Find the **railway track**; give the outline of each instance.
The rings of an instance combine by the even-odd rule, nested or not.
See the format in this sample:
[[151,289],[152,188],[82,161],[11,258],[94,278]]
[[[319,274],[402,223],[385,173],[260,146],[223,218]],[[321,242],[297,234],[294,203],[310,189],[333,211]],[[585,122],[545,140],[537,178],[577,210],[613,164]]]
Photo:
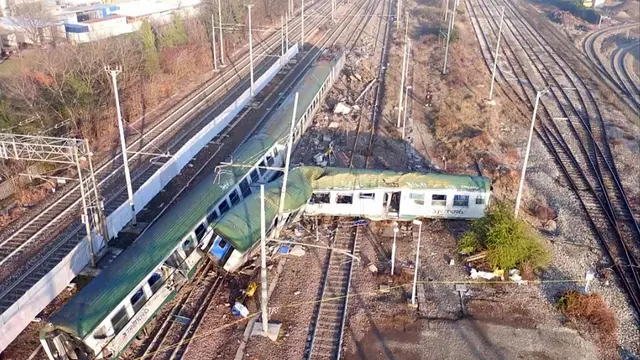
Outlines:
[[[29,259],[23,267],[14,273],[13,277],[3,282],[0,286],[0,311],[4,312],[9,307],[55,266],[59,263],[61,259],[69,253],[84,236],[84,228],[79,222],[75,222],[55,240],[43,247],[39,255]],[[212,114],[213,110],[209,110],[196,125],[180,135],[172,137],[172,148],[178,148],[205,125],[206,121],[215,116]],[[138,187],[152,175],[161,164],[150,163],[147,167],[134,173],[134,190]],[[123,202],[117,203],[118,197],[126,199],[126,192],[123,187],[106,202],[106,210],[117,208]],[[318,18],[308,24],[308,29],[317,28],[322,22],[322,18]],[[328,2],[321,9],[325,15],[331,9]],[[237,118],[223,133],[233,129],[237,123]],[[233,101],[232,93],[225,96],[226,100]],[[240,84],[245,84],[248,80],[244,78]],[[176,124],[172,123],[169,127]],[[294,31],[292,36],[296,34]]]
[[627,46],[617,48],[613,53],[611,59],[611,66],[614,76],[622,86],[626,92],[636,104],[640,104],[640,88],[631,74],[627,65],[627,61],[632,65],[635,60],[634,57],[633,52],[640,53],[640,45],[637,41]]
[[[333,240],[330,245],[335,248],[349,249],[349,254],[333,251],[329,253],[322,286],[322,300],[318,305],[313,321],[310,327],[310,337],[307,343],[306,359],[339,359],[341,355],[343,334],[347,315],[348,303],[348,295],[350,290],[354,259],[358,252],[359,227],[355,223],[345,226],[343,222],[335,221],[335,226]],[[384,93],[384,75],[386,60],[388,56],[388,42],[392,12],[391,0],[379,3],[371,2],[366,10],[366,14],[360,22],[361,29],[352,41],[349,51],[353,49],[363,32],[367,24],[382,4],[381,12],[387,14],[387,22],[381,15],[378,25],[378,33],[376,37],[376,50],[378,45],[380,34],[384,37],[382,42],[380,64],[378,71],[373,112],[371,120],[370,134],[365,151],[365,167],[369,161],[378,115],[378,105]],[[354,159],[357,152],[358,140],[365,116],[361,114],[358,121],[358,125],[353,147],[349,161],[349,167],[353,167]]]
[[[638,225],[620,182],[604,128],[604,120],[597,103],[590,90],[565,61],[552,51],[553,47],[541,37],[534,27],[525,20],[525,16],[509,2],[497,1],[482,2],[475,0],[465,0],[471,16],[472,24],[479,40],[484,59],[488,67],[493,61],[489,44],[489,38],[495,39],[498,27],[496,13],[498,6],[507,5],[504,33],[505,41],[501,50],[505,54],[499,62],[501,85],[506,88],[504,93],[516,103],[525,103],[525,108],[519,110],[526,118],[534,101],[535,89],[550,88],[548,97],[541,101],[542,111],[541,120],[537,128],[537,134],[555,159],[581,203],[596,234],[619,276],[632,306],[640,312],[640,287],[637,263],[640,234]],[[511,94],[517,94],[515,100]]]
[[[132,175],[134,182],[134,191],[138,188],[158,169],[162,166],[162,162],[155,161],[158,156],[141,153],[173,152],[182,146],[240,94],[248,83],[249,61],[243,57],[240,61],[231,64],[228,70],[205,87],[190,100],[177,107],[164,119],[156,123],[142,135],[136,134],[127,138],[128,151],[137,152],[128,158],[133,168]],[[11,234],[4,233],[0,242],[0,265],[5,265],[11,257],[16,257],[31,244],[55,232],[56,228],[63,227],[69,223],[69,216],[73,217],[77,214],[80,204],[79,186],[75,186],[68,189],[66,193],[19,229]],[[100,187],[108,189],[104,195],[106,216],[128,199],[124,186],[124,175],[121,155],[118,153],[96,168],[95,175]],[[267,51],[278,53],[280,46],[279,32],[277,32],[263,42],[262,47]],[[275,60],[270,59],[258,65],[255,70],[257,77],[268,68]],[[298,17],[292,24],[291,37],[299,36]],[[322,23],[321,19],[315,18],[307,23],[308,29],[314,29]],[[320,12],[326,14],[330,7],[330,3],[326,2],[320,5]]]
[[[188,350],[192,339],[206,310],[222,281],[221,277],[207,278],[207,274],[213,269],[208,259],[206,264],[201,266],[194,283],[189,285],[180,299],[163,318],[158,330],[144,342],[144,350],[139,350],[136,358],[155,359],[180,359]],[[323,35],[316,46],[306,53],[298,63],[305,68],[311,65],[316,58],[322,54],[325,48],[336,44],[349,27],[349,25],[340,26],[331,32]],[[274,110],[278,108],[277,103],[264,112],[263,117],[267,117]],[[304,75],[304,69],[290,73],[298,79]],[[269,96],[285,93],[289,90],[278,89],[270,92]],[[353,13],[358,12],[362,8],[354,9]],[[287,82],[294,85],[297,80]],[[199,292],[193,289],[205,289]],[[368,2],[362,1],[363,6]],[[208,283],[214,283],[209,287]],[[257,123],[254,128],[260,125]]]
[[349,249],[353,257],[340,252],[330,251],[327,270],[324,275],[322,290],[322,298],[312,328],[312,335],[308,345],[307,359],[339,359],[342,347],[342,339],[346,318],[348,303],[348,297],[353,269],[354,257],[358,251],[358,226],[354,225],[348,227],[335,226],[332,248]]
[[[368,167],[372,153],[371,149],[377,128],[378,123],[378,119],[381,115],[379,108],[384,95],[385,73],[388,67],[383,64],[388,64],[389,43],[390,27],[391,21],[384,21],[385,16],[380,16],[377,28],[377,33],[375,38],[374,55],[379,45],[382,42],[380,60],[373,91],[374,95],[370,124],[365,125],[370,130],[366,149],[361,152],[365,157],[363,167]],[[359,140],[361,135],[361,130],[366,127],[362,120],[366,120],[363,113],[359,115],[354,141],[349,160],[348,167],[353,167],[355,156],[358,151]],[[386,8],[386,18],[391,19],[393,7],[385,2],[382,11],[384,14]],[[358,35],[349,51],[352,51],[363,32],[365,27],[362,27],[362,31]]]
[[156,331],[144,341],[143,346],[138,352],[136,359],[180,359],[186,352],[191,342],[191,338],[199,326],[205,312],[214,297],[225,282],[225,276],[212,275],[214,268],[213,262],[207,259],[205,264],[201,266],[196,275],[194,280],[180,296],[171,309],[164,314],[161,319],[157,319],[159,325],[155,325]]
[[[613,35],[623,33],[630,29],[637,28],[640,24],[636,23],[633,24],[626,24],[593,32],[584,38],[581,43],[581,48],[583,52],[587,57],[596,67],[598,71],[607,82],[616,90],[626,97],[626,101],[638,111],[640,111],[640,91],[632,80],[630,84],[622,78],[630,78],[629,72],[623,64],[616,63],[612,56],[607,64],[602,60],[599,49],[605,39]],[[637,44],[630,45],[637,48]]]

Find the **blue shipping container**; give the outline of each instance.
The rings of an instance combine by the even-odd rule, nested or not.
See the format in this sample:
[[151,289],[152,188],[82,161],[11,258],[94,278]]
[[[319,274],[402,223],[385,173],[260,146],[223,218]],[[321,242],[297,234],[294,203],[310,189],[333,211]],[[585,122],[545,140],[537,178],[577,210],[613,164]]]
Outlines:
[[65,31],[71,33],[84,33],[89,32],[89,30],[88,26],[79,24],[65,24]]

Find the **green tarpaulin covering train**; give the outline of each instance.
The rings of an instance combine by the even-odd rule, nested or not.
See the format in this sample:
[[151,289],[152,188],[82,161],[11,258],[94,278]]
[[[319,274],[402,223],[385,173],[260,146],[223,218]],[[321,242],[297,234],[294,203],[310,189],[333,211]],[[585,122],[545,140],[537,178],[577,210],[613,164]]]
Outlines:
[[[293,108],[293,95],[288,95],[274,113],[233,153],[232,162],[247,166],[231,167],[210,175],[179,199],[128,248],[55,314],[51,316],[41,331],[41,341],[49,358],[55,360],[65,359],[116,358],[154,316],[164,303],[174,298],[179,290],[189,281],[206,256],[213,258],[224,271],[236,271],[250,261],[258,248],[260,233],[260,200],[258,184],[267,183],[265,191],[265,212],[269,231],[286,226],[304,215],[327,215],[354,216],[378,220],[390,219],[409,220],[417,217],[440,218],[477,218],[483,216],[491,194],[491,183],[487,177],[430,173],[400,173],[392,171],[310,167],[298,167],[289,172],[283,215],[278,225],[277,218],[282,180],[275,168],[283,165]],[[341,70],[344,60],[344,54],[335,54],[318,60],[292,89],[291,94],[300,93],[294,135],[294,145],[306,129],[319,105]]]

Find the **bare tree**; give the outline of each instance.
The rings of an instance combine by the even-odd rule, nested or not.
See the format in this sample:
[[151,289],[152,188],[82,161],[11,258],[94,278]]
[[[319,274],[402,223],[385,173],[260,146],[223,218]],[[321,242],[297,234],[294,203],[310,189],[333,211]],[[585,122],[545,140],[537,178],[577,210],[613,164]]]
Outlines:
[[22,42],[39,46],[49,43],[55,43],[59,37],[58,28],[60,25],[55,19],[43,2],[31,2],[27,3],[15,4],[10,7],[10,11],[13,16],[9,20],[16,32],[16,39],[19,43],[19,35],[23,36]]

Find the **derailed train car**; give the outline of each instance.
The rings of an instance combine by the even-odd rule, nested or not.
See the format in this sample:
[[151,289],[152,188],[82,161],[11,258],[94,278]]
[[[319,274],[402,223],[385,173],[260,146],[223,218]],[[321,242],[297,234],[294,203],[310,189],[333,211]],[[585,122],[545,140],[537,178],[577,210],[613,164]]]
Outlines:
[[[303,166],[290,171],[281,219],[276,216],[279,207],[282,178],[265,186],[265,215],[268,235],[278,227],[284,227],[297,220],[302,215],[354,216],[375,220],[411,220],[417,218],[444,218],[477,219],[484,215],[491,196],[491,182],[489,177],[432,173],[405,173],[381,170],[308,167]],[[242,201],[211,226],[213,233],[213,242],[208,255],[227,271],[236,271],[254,257],[259,249],[260,230],[260,194],[256,192]]]
[[59,311],[50,317],[40,334],[41,343],[50,359],[116,358],[165,303],[173,298],[184,284],[190,280],[205,254],[197,250],[199,246],[207,251],[213,234],[210,225],[257,189],[255,184],[267,182],[278,176],[278,172],[267,169],[283,165],[293,110],[294,93],[299,92],[294,143],[301,137],[342,68],[344,61],[344,53],[325,53],[307,71],[269,118],[234,152],[230,161],[245,166],[228,168],[204,179],[175,203],[133,243]]

